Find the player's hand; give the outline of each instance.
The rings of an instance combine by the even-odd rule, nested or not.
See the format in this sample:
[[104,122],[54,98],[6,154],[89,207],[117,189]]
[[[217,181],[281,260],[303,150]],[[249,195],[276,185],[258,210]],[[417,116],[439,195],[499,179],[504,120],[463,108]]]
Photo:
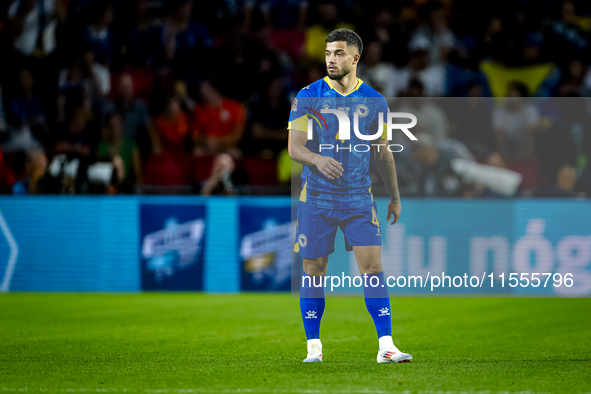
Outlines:
[[393,216],[393,221],[389,224],[393,225],[399,220],[401,212],[401,207],[400,200],[390,200],[387,207],[387,220],[389,223],[391,219]]
[[330,179],[335,179],[341,176],[343,172],[343,167],[339,162],[332,158],[318,155],[314,163],[320,172],[324,175]]

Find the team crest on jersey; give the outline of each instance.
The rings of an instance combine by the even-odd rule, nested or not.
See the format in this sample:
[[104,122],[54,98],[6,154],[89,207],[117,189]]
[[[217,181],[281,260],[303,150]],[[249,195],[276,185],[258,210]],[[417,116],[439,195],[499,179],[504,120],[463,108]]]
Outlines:
[[307,238],[304,234],[300,234],[298,238],[298,242],[301,247],[305,247],[307,244]]
[[363,104],[359,104],[355,109],[355,111],[360,117],[364,117],[368,115],[369,114],[369,110],[367,106]]
[[292,105],[291,110],[293,111],[297,111],[297,108],[298,100],[299,99],[295,98]]
[[329,107],[329,104],[326,104],[322,107],[325,109],[329,109],[330,105]]

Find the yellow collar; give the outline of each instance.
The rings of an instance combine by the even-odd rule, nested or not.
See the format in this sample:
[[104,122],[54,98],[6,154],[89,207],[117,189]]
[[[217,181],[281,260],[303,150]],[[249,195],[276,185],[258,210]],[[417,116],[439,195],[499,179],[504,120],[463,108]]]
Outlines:
[[324,81],[328,84],[330,88],[334,90],[338,93],[343,96],[346,96],[359,89],[359,88],[363,83],[363,81],[358,78],[357,79],[358,82],[355,88],[351,91],[345,94],[343,94],[333,87],[330,81],[330,79],[328,76],[324,78]]

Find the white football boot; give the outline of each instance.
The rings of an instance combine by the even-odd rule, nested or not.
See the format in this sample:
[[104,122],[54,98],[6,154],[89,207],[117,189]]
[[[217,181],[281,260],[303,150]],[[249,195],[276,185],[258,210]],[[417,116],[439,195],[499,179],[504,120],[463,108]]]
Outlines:
[[323,362],[322,349],[322,345],[320,339],[313,339],[307,341],[307,349],[308,353],[306,359],[302,361],[305,363],[314,362]]
[[377,357],[377,363],[401,363],[408,362],[412,361],[413,357],[409,354],[404,353],[399,350],[394,344],[391,336],[383,336],[379,338],[379,349]]
[[402,352],[394,346],[392,347],[388,347],[379,350],[377,357],[377,363],[402,363],[411,362],[413,358],[410,354],[404,353]]

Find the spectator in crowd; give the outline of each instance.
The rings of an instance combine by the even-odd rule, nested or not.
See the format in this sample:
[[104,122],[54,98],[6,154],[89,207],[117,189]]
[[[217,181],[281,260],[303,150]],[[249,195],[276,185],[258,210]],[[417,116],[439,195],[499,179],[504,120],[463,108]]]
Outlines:
[[58,89],[63,92],[70,90],[87,90],[91,96],[106,97],[110,94],[111,86],[111,78],[109,68],[102,65],[94,61],[94,51],[87,49],[71,68],[63,68],[60,72],[58,82]]
[[194,56],[197,49],[207,48],[212,46],[212,39],[206,26],[202,24],[194,22],[192,19],[193,0],[183,0],[179,1],[173,1],[167,4],[170,8],[171,12],[165,17],[162,29],[162,57],[160,60],[162,66],[173,65],[177,74],[184,75],[188,72],[189,66],[194,67],[199,67],[198,57]]
[[240,103],[235,100],[223,97],[210,81],[203,81],[200,88],[201,104],[197,105],[195,110],[196,120],[196,129],[195,138],[196,148],[194,153],[198,155],[210,155],[220,153],[227,153],[236,159],[241,157],[242,154],[237,146],[244,132],[245,120],[245,112]]
[[417,116],[417,130],[425,134],[429,134],[437,144],[442,139],[448,138],[448,122],[446,114],[443,110],[430,99],[425,97],[423,85],[420,80],[412,80],[408,89],[405,95],[410,98],[403,101],[403,103],[412,107],[407,111]]
[[485,31],[478,44],[478,57],[483,59],[494,60],[501,60],[502,58],[501,52],[502,52],[504,46],[506,49],[505,40],[506,40],[503,20],[498,15],[494,15],[489,18]]
[[33,87],[34,81],[29,69],[23,69],[19,74],[20,95],[11,101],[10,106],[10,111],[5,119],[4,114],[3,105],[0,105],[0,123],[2,127],[2,142],[0,149],[5,152],[14,152],[39,149],[42,145],[33,132],[33,128],[39,137],[48,137],[48,130],[46,126],[42,102],[40,98],[33,93]]
[[21,92],[20,96],[12,100],[10,108],[12,121],[17,128],[28,127],[31,131],[36,139],[47,144],[49,137],[49,129],[46,123],[46,118],[42,99],[34,93],[34,86],[35,82],[32,74],[27,68],[20,71],[18,80]]
[[305,44],[307,55],[314,59],[324,63],[325,59],[325,40],[329,33],[335,29],[344,28],[351,29],[354,27],[350,24],[341,22],[337,5],[331,2],[321,2],[318,6],[319,21],[308,29],[306,33]]
[[58,94],[56,102],[57,113],[55,121],[59,124],[66,122],[69,115],[74,108],[82,106],[88,109],[92,108],[92,93],[89,84],[85,81],[83,71],[79,60],[74,62],[71,66],[61,70],[58,81]]
[[533,151],[533,141],[535,129],[540,120],[538,112],[534,105],[528,99],[528,90],[526,86],[521,83],[514,82],[510,84],[508,91],[508,96],[504,105],[500,107],[496,107],[493,112],[492,122],[497,143],[501,153],[506,160],[525,159],[531,158]]
[[174,84],[174,97],[179,101],[182,111],[186,114],[194,118],[194,114],[196,103],[194,99],[189,96],[187,84],[181,80],[177,80]]
[[116,163],[121,162],[121,168],[119,178],[119,191],[126,193],[134,193],[136,184],[143,184],[140,152],[134,140],[124,137],[123,124],[120,114],[112,113],[105,116],[105,125],[102,132],[102,139],[97,148],[97,159],[104,161],[112,161]]
[[357,74],[359,78],[368,84],[386,97],[394,97],[396,93],[395,91],[396,85],[396,73],[393,64],[382,62],[382,45],[377,41],[373,41],[368,43],[365,47],[363,59],[358,68]]
[[56,134],[56,141],[55,150],[56,154],[65,154],[70,158],[76,158],[88,162],[92,154],[92,149],[95,148],[98,141],[96,136],[92,135],[89,125],[92,115],[85,109],[81,107],[75,109],[69,122],[60,128]]
[[82,34],[82,46],[86,48],[91,48],[94,53],[94,57],[96,61],[104,65],[108,65],[112,58],[114,48],[113,39],[114,41],[113,32],[111,26],[114,19],[113,8],[110,2],[93,2],[91,6],[91,12],[92,22],[84,30]]
[[65,10],[60,0],[13,0],[8,9],[9,26],[14,49],[20,54],[25,57],[32,57],[43,58],[54,52],[57,46],[56,37],[57,26],[65,20]]
[[420,81],[424,87],[424,94],[427,96],[443,96],[445,92],[446,70],[444,66],[440,64],[431,65],[428,51],[430,47],[429,41],[423,37],[415,38],[409,45],[410,59],[408,66],[404,68],[396,70],[396,76],[394,80],[396,84],[394,90],[397,96],[408,89],[411,80],[416,79]]
[[325,77],[326,75],[326,67],[325,63],[312,59],[307,59],[304,63],[304,70],[302,74],[301,81],[301,85],[305,86],[309,84]]
[[421,25],[416,29],[410,40],[409,47],[424,47],[423,41],[428,43],[428,52],[429,62],[434,65],[447,62],[450,52],[457,47],[457,40],[455,36],[448,26],[442,3],[437,0],[431,0],[423,4],[419,12],[421,21]]
[[253,24],[253,14],[255,13],[257,6],[257,2],[250,0],[222,0],[214,4],[212,13],[215,18],[213,25],[221,36],[227,33],[231,33],[247,34],[251,33]]
[[3,98],[2,86],[0,84],[0,142],[4,142],[8,137],[7,130],[8,132],[8,126],[6,118],[6,113],[4,109]]
[[[185,0],[114,2],[110,0],[11,0],[4,6],[6,19],[5,40],[0,40],[6,54],[0,73],[5,102],[0,99],[0,147],[6,154],[6,165],[15,175],[24,173],[25,152],[43,151],[55,166],[69,167],[62,175],[51,176],[60,182],[43,190],[90,192],[85,180],[74,172],[78,164],[81,173],[96,160],[107,160],[117,174],[114,184],[105,183],[109,169],[103,162],[91,173],[102,173],[99,190],[132,191],[134,183],[141,182],[140,167],[148,169],[143,176],[149,182],[167,181],[199,183],[214,168],[202,190],[204,194],[236,192],[231,183],[257,159],[290,161],[287,155],[279,158],[285,146],[289,94],[325,76],[325,38],[335,28],[351,28],[352,19],[366,46],[359,63],[359,77],[384,95],[402,97],[389,103],[392,109],[410,111],[419,118],[414,133],[420,132],[432,141],[417,148],[401,133],[394,134],[405,147],[398,160],[401,191],[412,191],[415,170],[422,174],[421,195],[464,195],[463,184],[456,188],[445,166],[450,147],[467,146],[466,156],[474,155],[477,161],[511,169],[523,174],[523,188],[542,195],[560,172],[561,185],[568,176],[567,164],[575,169],[583,190],[590,191],[591,117],[585,97],[591,94],[589,6],[580,0],[517,1],[512,7],[489,2],[412,0],[386,5],[356,0],[222,0],[211,2]],[[461,101],[431,99],[452,94],[469,96]],[[528,95],[557,96],[554,100],[527,101]],[[203,157],[175,160],[186,152]],[[487,94],[510,97],[496,101],[486,99]],[[291,178],[285,166],[281,180]],[[174,159],[158,162],[168,152]],[[110,123],[101,123],[105,113]],[[144,162],[138,164],[138,149]]]
[[231,176],[235,169],[235,163],[232,157],[224,152],[215,156],[210,176],[203,184],[201,190],[201,195],[208,196],[212,194],[227,194],[231,195],[235,193],[234,186],[231,179]]
[[287,122],[285,116],[290,110],[290,104],[284,94],[282,80],[280,77],[275,77],[267,85],[266,90],[260,98],[252,103],[249,109],[248,131],[241,145],[243,150],[246,155],[261,155],[271,157],[277,156],[287,145]]
[[164,113],[155,118],[154,123],[155,130],[163,153],[175,156],[183,156],[187,150],[189,140],[192,135],[191,125],[188,116],[182,111],[180,98],[172,96],[168,99]]
[[575,187],[577,180],[576,169],[570,165],[565,164],[558,170],[555,183],[547,188],[543,188],[537,191],[536,196],[543,197],[576,197]]
[[382,61],[392,64],[396,67],[404,67],[408,61],[408,34],[400,16],[402,6],[394,4],[388,4],[388,6],[383,6],[376,11],[371,17],[371,21],[366,31],[362,31],[362,36],[365,39],[369,38],[380,43],[381,47]]
[[585,57],[588,59],[587,53],[589,48],[589,40],[586,33],[576,24],[577,11],[575,3],[571,0],[563,0],[560,9],[560,17],[551,23],[551,31],[549,35],[548,49],[551,53],[549,57],[560,66],[565,67],[569,59],[580,57]]
[[575,96],[589,96],[591,93],[591,73],[589,73],[589,67],[583,64],[583,60],[576,58],[569,62],[565,71],[564,72],[561,80],[557,86],[557,91],[553,95],[562,97]]
[[162,34],[162,20],[153,16],[151,11],[150,0],[136,0],[136,16],[135,23],[131,24],[124,43],[122,51],[126,60],[125,63],[137,68],[151,68],[155,63],[157,52]]
[[45,153],[41,150],[28,151],[25,166],[25,177],[22,179],[14,183],[13,190],[13,195],[36,194],[45,192],[46,174],[48,162]]
[[84,78],[90,86],[90,90],[94,96],[106,97],[110,94],[111,86],[111,77],[109,68],[102,65],[102,64],[95,62],[95,56],[93,50],[87,50],[82,54],[81,63],[81,68]]
[[158,154],[160,151],[157,138],[153,130],[150,115],[147,104],[143,100],[135,98],[133,78],[130,74],[123,74],[119,77],[117,95],[114,102],[109,103],[105,108],[105,113],[115,112],[120,115],[123,122],[124,137],[136,141],[143,157],[147,157],[153,151]]
[[559,169],[564,165],[568,164],[580,170],[585,170],[585,163],[584,144],[591,126],[591,118],[588,113],[587,104],[583,98],[577,96],[576,92],[558,88],[562,93],[570,96],[544,102],[539,106],[540,120],[534,137],[535,149],[535,156],[540,158],[540,168],[544,178],[542,182],[553,182]]
[[456,175],[451,166],[451,162],[445,151],[438,148],[436,142],[431,135],[422,133],[417,136],[418,140],[413,147],[412,152],[413,158],[420,166],[420,172],[417,180],[418,186],[418,195],[421,196],[431,197],[460,196],[464,190],[464,186],[460,178]]
[[0,151],[0,194],[12,194],[13,185],[15,184],[15,175],[9,166],[8,167],[4,161],[4,155]]
[[305,38],[305,30],[309,4],[308,0],[265,0],[261,2],[260,8],[266,23],[271,29],[271,41],[276,48],[285,52],[293,59],[297,58],[302,54]]
[[451,101],[448,106],[448,112],[451,117],[450,122],[451,126],[450,135],[464,143],[478,160],[482,163],[495,148],[495,143],[492,128],[492,108],[493,102],[482,97],[483,91],[481,84],[475,83],[468,90],[467,99],[460,101]]
[[500,153],[496,152],[492,152],[485,160],[485,164],[498,168],[506,168],[506,165],[504,160]]

